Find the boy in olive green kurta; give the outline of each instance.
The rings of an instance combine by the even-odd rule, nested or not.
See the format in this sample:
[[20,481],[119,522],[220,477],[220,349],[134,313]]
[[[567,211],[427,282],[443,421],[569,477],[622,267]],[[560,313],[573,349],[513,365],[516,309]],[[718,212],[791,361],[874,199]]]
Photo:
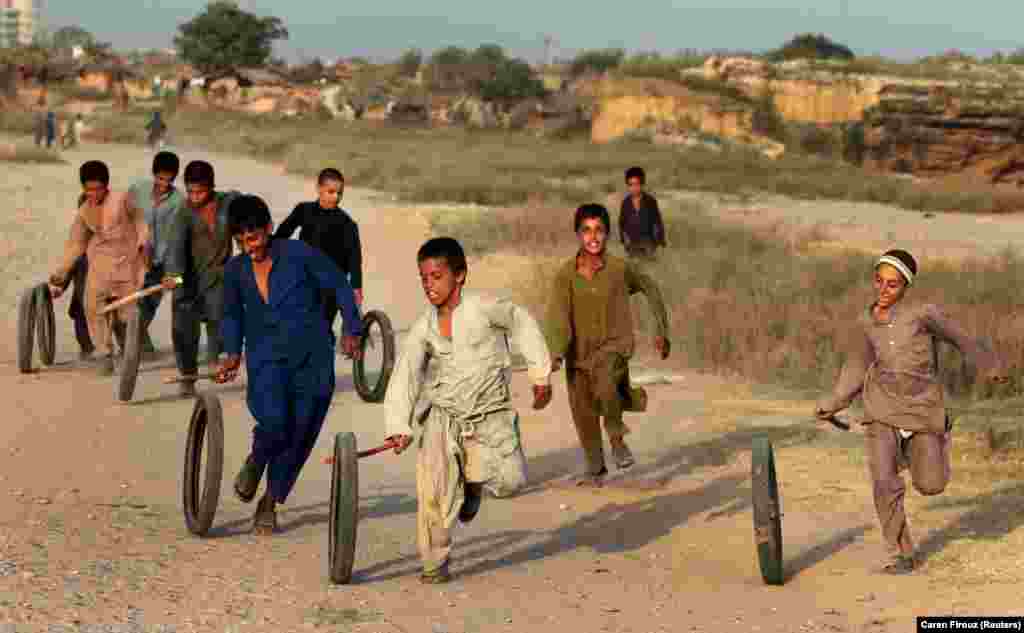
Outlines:
[[623,411],[644,411],[647,397],[643,389],[629,387],[628,362],[634,352],[634,337],[630,296],[638,292],[645,293],[657,323],[656,348],[664,359],[669,356],[668,317],[660,291],[652,279],[629,262],[604,252],[610,225],[608,211],[601,205],[587,204],[576,210],[575,227],[581,246],[575,257],[564,265],[557,274],[547,320],[549,347],[554,357],[556,370],[564,357],[566,364],[568,393],[574,422],[586,458],[587,470],[583,483],[599,484],[606,472],[600,421],[602,416],[614,459],[618,468],[629,468],[635,461],[623,438],[629,431],[622,419]]

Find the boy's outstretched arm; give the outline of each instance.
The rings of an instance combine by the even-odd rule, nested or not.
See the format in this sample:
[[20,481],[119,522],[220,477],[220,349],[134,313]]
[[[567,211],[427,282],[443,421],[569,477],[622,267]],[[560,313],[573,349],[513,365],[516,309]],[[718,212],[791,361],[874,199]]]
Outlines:
[[[50,277],[49,282],[55,288],[67,287],[66,282],[81,256],[85,254],[92,232],[77,213],[75,219],[71,227],[69,236],[66,242],[63,255],[60,264]],[[50,293],[54,293],[53,288]]]
[[867,369],[875,361],[875,353],[866,332],[860,332],[859,336],[847,357],[840,374],[838,381],[831,394],[824,396],[817,401],[815,413],[818,418],[826,417],[847,408],[862,390],[864,385]]
[[225,271],[223,286],[223,314],[221,324],[221,334],[226,357],[222,363],[218,372],[217,382],[226,382],[234,379],[240,366],[241,356],[244,339],[243,323],[244,317],[244,303],[239,275],[239,267],[235,261],[236,266],[229,263]]
[[423,384],[423,374],[427,359],[427,346],[426,342],[427,322],[426,318],[420,318],[413,325],[399,349],[398,359],[391,376],[385,399],[385,430],[387,439],[404,439],[394,451],[399,454],[407,447],[414,433],[412,426],[413,417]]
[[552,369],[556,372],[568,352],[572,339],[572,301],[571,280],[560,272],[554,279],[551,296],[547,307],[546,324],[547,335],[546,340],[554,364]]
[[669,329],[669,320],[666,306],[659,288],[652,278],[638,270],[633,264],[626,262],[626,281],[630,295],[638,293],[644,293],[657,325],[656,344],[663,360],[669,357],[670,352]]
[[552,359],[544,335],[535,319],[524,308],[504,299],[488,299],[481,300],[486,314],[492,326],[506,331],[514,343],[523,354],[527,362],[529,376],[534,387],[535,400],[534,409],[542,409],[550,402],[551,394],[550,375],[552,371]]
[[1007,376],[1007,369],[998,354],[982,345],[978,339],[970,336],[938,306],[931,304],[925,306],[925,322],[928,329],[934,336],[955,346],[960,353],[968,357],[977,368],[980,375],[997,382],[1004,382]]
[[287,239],[291,237],[295,231],[303,224],[303,204],[298,204],[289,215],[277,228],[274,234],[275,238]]
[[344,348],[347,354],[354,355],[358,353],[358,338],[362,333],[362,319],[356,304],[354,293],[346,277],[328,256],[316,249],[306,246],[304,250],[308,269],[316,279],[322,290],[333,291],[337,298],[338,305],[343,317]]

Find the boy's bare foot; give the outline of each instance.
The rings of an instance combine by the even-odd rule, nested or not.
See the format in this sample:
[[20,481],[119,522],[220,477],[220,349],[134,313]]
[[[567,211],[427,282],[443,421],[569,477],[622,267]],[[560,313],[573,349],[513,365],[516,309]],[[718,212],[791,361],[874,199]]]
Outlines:
[[611,438],[610,441],[612,456],[616,464],[619,469],[627,469],[635,464],[635,460],[630,450],[622,438]]
[[607,468],[603,467],[599,473],[587,473],[585,474],[577,480],[576,485],[582,487],[593,487],[598,488],[603,486],[604,477],[608,474]]
[[115,365],[113,355],[108,355],[99,359],[97,365],[97,370],[100,375],[105,377],[112,376],[115,372]]
[[900,554],[891,558],[881,571],[886,574],[893,575],[904,575],[911,574],[915,568],[915,561],[913,555]]

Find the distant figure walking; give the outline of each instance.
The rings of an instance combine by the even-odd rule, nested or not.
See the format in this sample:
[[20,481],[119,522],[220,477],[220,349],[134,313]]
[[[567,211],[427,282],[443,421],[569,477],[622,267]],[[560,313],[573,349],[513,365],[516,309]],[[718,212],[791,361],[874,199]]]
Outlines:
[[163,120],[160,111],[155,111],[152,118],[145,128],[148,132],[147,141],[147,145],[152,148],[156,148],[158,146],[163,147],[167,127]]
[[78,146],[80,142],[82,133],[84,126],[84,122],[82,114],[78,114],[73,121],[69,122],[67,126],[67,130],[63,140],[63,144],[64,148],[74,148]]
[[48,149],[52,148],[53,144],[56,139],[57,133],[57,125],[56,114],[52,111],[48,111],[46,117],[45,127],[46,137],[46,145]]
[[37,147],[41,145],[46,132],[46,115],[41,104],[36,110],[34,117],[34,140]]

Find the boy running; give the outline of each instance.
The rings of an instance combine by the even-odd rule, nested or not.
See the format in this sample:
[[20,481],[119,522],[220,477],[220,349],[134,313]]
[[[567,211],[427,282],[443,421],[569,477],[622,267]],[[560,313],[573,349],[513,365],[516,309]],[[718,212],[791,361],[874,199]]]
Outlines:
[[134,292],[140,288],[148,265],[145,249],[148,238],[148,228],[141,210],[134,206],[128,193],[112,191],[109,187],[110,177],[108,166],[99,161],[88,161],[80,167],[80,176],[84,197],[75,216],[61,263],[49,279],[52,296],[60,297],[81,256],[86,254],[88,261],[85,294],[85,314],[91,339],[100,355],[100,371],[102,375],[112,375],[114,371],[112,322],[119,321],[121,333],[128,318],[136,308],[133,303],[119,309],[110,317],[98,313],[107,302]]
[[248,372],[247,403],[255,421],[252,450],[235,481],[235,494],[246,503],[254,499],[265,468],[268,482],[254,518],[254,532],[269,534],[276,528],[276,505],[285,502],[314,446],[330,406],[335,388],[334,336],[323,317],[320,298],[325,291],[333,292],[343,314],[344,346],[347,355],[357,355],[361,322],[348,281],[325,255],[299,241],[272,239],[273,227],[270,212],[263,200],[255,196],[240,196],[230,207],[230,235],[239,237],[245,253],[230,260],[224,271],[224,308],[223,331],[226,356],[218,368],[217,382],[224,383],[236,379],[244,345]]
[[[240,195],[238,191],[220,192],[215,190],[215,178],[213,166],[204,161],[192,161],[185,167],[186,204],[174,215],[166,252],[164,286],[173,290],[172,307],[172,339],[179,373],[184,377],[196,376],[199,359],[200,324],[205,321],[209,363],[215,366],[222,350],[221,321],[223,310],[223,282],[224,268],[232,253],[233,241],[228,225],[228,206]],[[186,380],[180,384],[180,395],[187,397],[195,396],[194,380]],[[175,278],[181,276],[185,282],[177,286]]]
[[658,248],[666,246],[665,230],[660,211],[656,198],[644,189],[646,178],[644,170],[639,167],[630,167],[624,175],[629,192],[624,198],[620,210],[619,225],[621,241],[630,257],[643,258],[653,258]]
[[[300,229],[299,237],[304,242],[324,252],[347,277],[355,294],[357,305],[363,304],[361,243],[357,224],[347,212],[338,206],[344,191],[344,178],[340,171],[329,167],[320,172],[317,182],[318,200],[298,204],[276,231],[274,238],[290,238],[296,229]],[[332,327],[339,310],[332,292],[323,297],[325,316]]]
[[431,305],[412,326],[403,344],[386,396],[386,430],[389,438],[399,442],[394,452],[401,453],[411,444],[415,426],[420,427],[417,467],[417,540],[423,567],[421,582],[438,583],[449,581],[448,563],[452,547],[451,531],[455,521],[470,522],[478,512],[484,488],[496,497],[508,496],[526,484],[526,464],[519,433],[518,412],[511,406],[507,371],[510,359],[506,335],[516,344],[526,358],[533,387],[534,409],[543,409],[551,400],[551,359],[540,328],[526,310],[510,302],[463,291],[468,268],[461,244],[451,238],[437,238],[427,241],[418,252],[417,259],[423,291]]
[[900,472],[908,464],[914,486],[922,495],[936,495],[942,493],[951,477],[951,424],[943,402],[943,388],[938,379],[936,339],[950,343],[976,363],[980,375],[998,383],[1007,382],[1006,374],[999,358],[972,339],[935,304],[906,305],[902,302],[917,273],[917,266],[913,257],[904,250],[890,250],[876,262],[874,281],[878,299],[857,319],[857,340],[832,393],[820,399],[816,407],[816,416],[825,419],[848,407],[859,393],[865,408],[866,446],[876,508],[891,558],[883,568],[884,573],[905,574],[915,569],[914,547],[904,509],[905,484]]
[[[135,205],[143,210],[150,234],[150,248],[151,266],[144,281],[146,287],[161,283],[165,273],[165,264],[170,245],[171,231],[175,216],[185,204],[184,195],[173,186],[179,172],[180,162],[177,154],[162,151],[155,156],[152,163],[152,178],[135,183],[129,190]],[[149,327],[161,302],[163,293],[157,293],[143,298],[139,302],[141,320],[142,352],[151,353],[156,351],[149,333]]]
[[635,348],[630,295],[640,292],[644,293],[657,321],[656,349],[664,360],[670,353],[668,317],[660,291],[654,281],[631,263],[605,252],[610,222],[607,209],[600,204],[586,204],[576,210],[574,225],[580,245],[577,254],[560,268],[556,276],[548,316],[549,333],[548,342],[555,359],[555,371],[565,359],[570,405],[576,430],[585,455],[586,473],[579,485],[600,486],[607,472],[599,418],[604,417],[604,429],[609,438],[613,458],[620,469],[628,468],[636,462],[623,438],[630,431],[623,421],[623,411],[643,411],[647,394],[640,388],[630,388],[628,364]]

